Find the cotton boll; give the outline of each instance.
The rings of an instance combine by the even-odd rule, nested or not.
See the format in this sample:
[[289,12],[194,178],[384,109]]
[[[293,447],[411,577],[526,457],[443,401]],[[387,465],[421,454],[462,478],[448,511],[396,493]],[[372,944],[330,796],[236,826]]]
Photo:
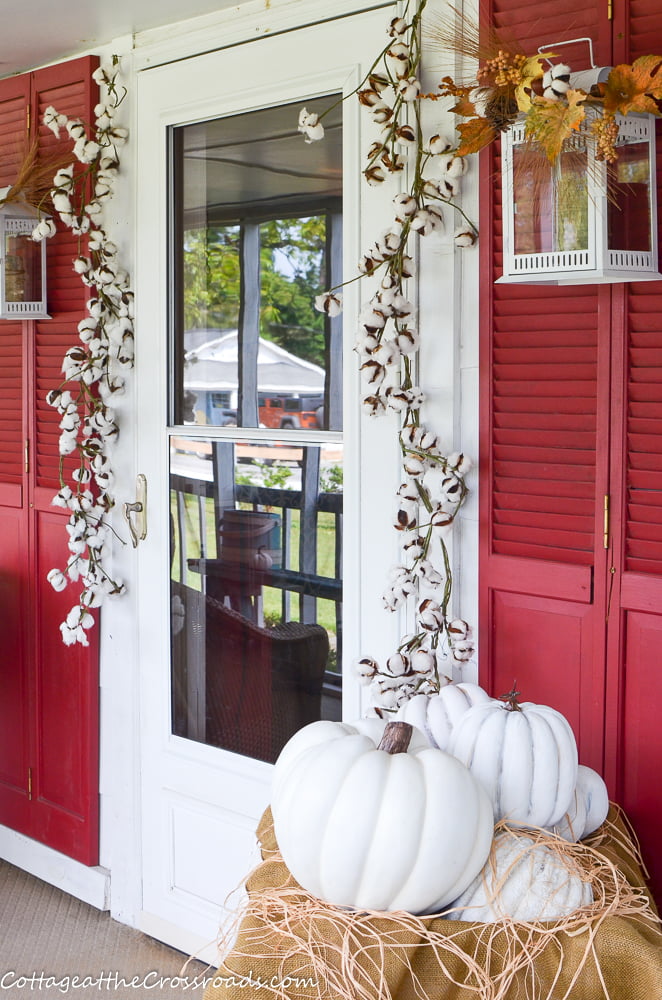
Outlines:
[[548,99],[554,100],[558,100],[564,96],[568,91],[570,87],[570,67],[564,64],[558,64],[551,67],[543,76],[542,87],[543,85],[543,96]]

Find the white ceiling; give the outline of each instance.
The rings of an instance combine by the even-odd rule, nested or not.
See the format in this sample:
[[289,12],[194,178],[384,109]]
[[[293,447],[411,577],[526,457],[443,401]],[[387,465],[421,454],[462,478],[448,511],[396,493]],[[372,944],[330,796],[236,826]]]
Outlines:
[[0,0],[0,78],[86,51],[120,36],[157,27],[237,5],[237,0],[186,0],[185,4],[180,0]]

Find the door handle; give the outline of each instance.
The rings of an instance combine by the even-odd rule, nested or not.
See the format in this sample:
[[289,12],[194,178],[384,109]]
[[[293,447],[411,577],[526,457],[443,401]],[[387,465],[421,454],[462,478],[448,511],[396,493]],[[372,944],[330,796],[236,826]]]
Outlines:
[[147,480],[143,474],[138,474],[136,478],[136,500],[132,502],[124,502],[123,507],[124,517],[128,525],[133,547],[136,548],[139,542],[145,539],[147,532]]

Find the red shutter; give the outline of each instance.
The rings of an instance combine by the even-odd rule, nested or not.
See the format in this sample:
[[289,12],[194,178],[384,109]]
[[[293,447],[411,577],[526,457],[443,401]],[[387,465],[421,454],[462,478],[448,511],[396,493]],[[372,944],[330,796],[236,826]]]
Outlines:
[[[602,698],[593,667],[604,642],[593,603],[597,484],[605,475],[607,441],[600,456],[597,429],[598,412],[603,404],[598,392],[598,374],[605,361],[598,334],[604,302],[594,285],[569,288],[495,283],[502,273],[501,174],[498,148],[484,153],[481,166],[481,274],[491,278],[483,283],[481,299],[481,459],[480,676],[490,691],[497,696],[516,684],[524,699],[551,704],[566,714],[581,742],[585,764],[601,765],[602,725],[596,726],[592,713]],[[520,0],[496,0],[495,24],[517,39],[527,53],[542,44],[583,34],[567,28],[570,2],[555,6],[541,23]]]
[[[0,711],[0,821],[89,865],[98,861],[98,653],[95,633],[90,634],[91,647],[63,647],[59,625],[78,598],[75,586],[57,594],[45,580],[49,569],[67,564],[66,513],[50,505],[59,484],[59,416],[44,400],[47,392],[62,382],[61,364],[66,349],[78,342],[77,323],[83,318],[89,293],[72,269],[72,261],[80,252],[77,238],[61,230],[47,245],[48,272],[47,291],[50,319],[20,323],[0,322],[0,594],[7,621],[3,637],[5,655],[0,668],[3,694]],[[54,135],[39,122],[48,104],[69,116],[92,122],[97,90],[90,77],[99,61],[85,58],[0,83],[0,176],[6,185],[13,181],[25,148],[26,107],[32,107],[33,134],[39,134],[39,155],[53,152],[59,145]],[[64,135],[59,146],[70,155],[71,141]]]
[[[662,556],[662,282],[632,283],[614,292],[614,374],[612,424],[619,427],[612,458],[612,504],[615,509],[614,544],[614,609],[609,613],[610,655],[607,664],[608,703],[606,762],[614,791],[632,820],[639,837],[658,902],[662,901],[662,865],[659,854],[659,832],[662,827],[662,734],[658,711],[662,696]],[[662,51],[662,8],[657,0],[632,0],[627,5],[615,5],[614,61],[631,61],[639,56]],[[657,122],[658,233],[662,232],[659,213],[662,206],[662,123]]]
[[[487,153],[482,161],[482,274],[491,276],[482,286],[481,435],[482,460],[481,613],[481,677],[498,694],[516,680],[525,697],[555,705],[568,716],[579,738],[580,759],[604,772],[611,792],[633,819],[657,891],[662,890],[662,873],[657,842],[662,816],[662,734],[657,709],[662,699],[662,458],[662,282],[555,288],[494,285],[500,265],[500,208],[492,201],[499,164]],[[564,1],[532,19],[525,0],[496,0],[498,23],[510,25],[528,53],[542,44],[584,34],[593,38],[596,63],[604,66],[662,50],[662,11],[657,0],[647,0],[615,5],[611,24],[601,4],[579,8]],[[558,49],[559,56],[576,68],[587,64],[586,50]],[[662,149],[658,152],[658,176],[662,176]]]

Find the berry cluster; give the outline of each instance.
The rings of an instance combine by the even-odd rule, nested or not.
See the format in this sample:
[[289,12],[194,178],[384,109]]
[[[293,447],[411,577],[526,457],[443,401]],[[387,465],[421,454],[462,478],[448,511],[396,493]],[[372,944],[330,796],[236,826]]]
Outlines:
[[507,53],[500,49],[494,57],[487,59],[477,72],[476,76],[479,83],[500,87],[517,86],[522,80],[522,71],[527,59],[525,55]]
[[596,160],[611,163],[615,162],[617,156],[615,145],[618,138],[619,128],[612,115],[605,115],[596,119],[591,126],[591,131],[596,140]]

